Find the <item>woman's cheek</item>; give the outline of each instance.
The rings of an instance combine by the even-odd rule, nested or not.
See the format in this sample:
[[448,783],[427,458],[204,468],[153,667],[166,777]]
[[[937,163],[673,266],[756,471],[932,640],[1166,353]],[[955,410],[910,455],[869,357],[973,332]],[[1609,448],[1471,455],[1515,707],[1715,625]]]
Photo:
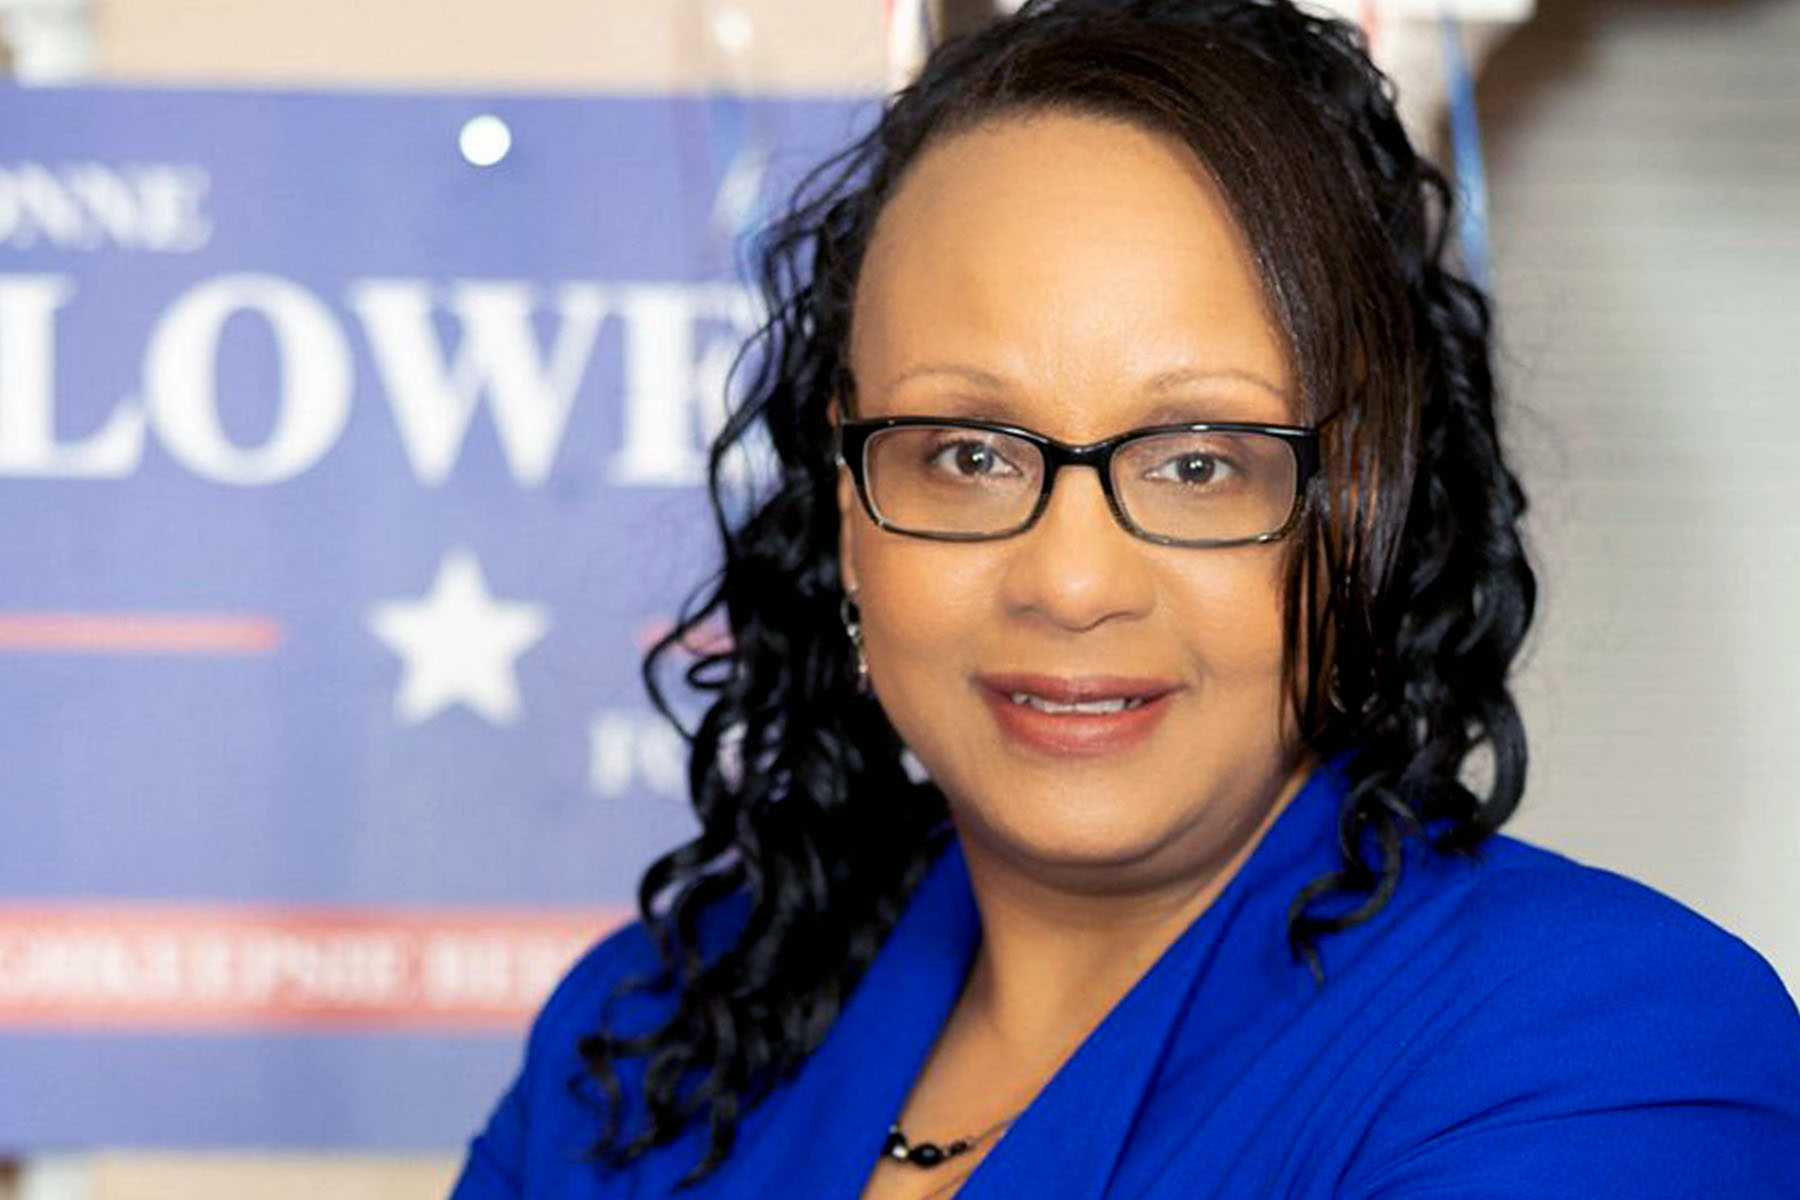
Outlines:
[[900,535],[876,533],[880,541],[867,547],[862,557],[862,602],[872,649],[871,662],[886,657],[894,670],[915,670],[946,666],[950,657],[969,652],[993,618],[995,595],[991,569],[984,569],[982,547],[945,545],[918,539],[904,539],[914,545],[899,545]]

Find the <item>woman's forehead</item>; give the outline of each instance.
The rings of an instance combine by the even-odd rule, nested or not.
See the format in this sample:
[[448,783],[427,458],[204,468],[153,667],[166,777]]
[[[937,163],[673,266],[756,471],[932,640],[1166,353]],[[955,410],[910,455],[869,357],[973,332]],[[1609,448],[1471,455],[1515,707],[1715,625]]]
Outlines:
[[[1121,120],[1055,112],[1000,120],[952,136],[922,152],[877,222],[857,285],[850,354],[860,400],[873,411],[947,395],[1034,397],[1092,410],[1095,395],[1137,402],[1176,383],[1213,392],[1261,391],[1268,419],[1288,418],[1289,373],[1280,332],[1268,315],[1264,292],[1241,232],[1211,177],[1179,141]],[[1111,425],[1116,414],[1094,412],[1095,420]]]

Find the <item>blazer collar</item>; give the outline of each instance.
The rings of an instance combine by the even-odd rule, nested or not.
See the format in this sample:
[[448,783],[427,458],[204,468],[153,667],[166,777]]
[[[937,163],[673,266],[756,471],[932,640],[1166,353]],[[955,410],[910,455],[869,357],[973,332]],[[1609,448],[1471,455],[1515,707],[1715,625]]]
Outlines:
[[[878,1159],[888,1126],[900,1110],[962,988],[980,938],[980,921],[961,848],[954,840],[932,866],[825,1041],[793,1082],[751,1113],[738,1144],[739,1163],[720,1173],[730,1195],[857,1196]],[[998,1142],[958,1193],[960,1200],[1090,1198],[1103,1195],[1165,1050],[1239,911],[1250,898],[1270,893],[1270,884],[1335,855],[1335,817],[1345,785],[1339,760],[1319,768],[1274,823],[1218,899],[1177,939],[1079,1047]],[[1279,937],[1279,928],[1260,929],[1255,934]],[[1292,890],[1280,885],[1283,911]]]

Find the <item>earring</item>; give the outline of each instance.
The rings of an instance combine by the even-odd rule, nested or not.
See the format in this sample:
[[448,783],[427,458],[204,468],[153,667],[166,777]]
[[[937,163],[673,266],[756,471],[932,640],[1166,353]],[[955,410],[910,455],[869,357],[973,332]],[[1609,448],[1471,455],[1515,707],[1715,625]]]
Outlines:
[[846,592],[840,603],[840,618],[855,655],[858,692],[869,691],[869,670],[864,647],[864,638],[853,593]]
[[923,762],[909,746],[902,750],[900,761],[904,773],[910,782],[916,785],[930,782],[931,778],[929,771]]
[[1378,708],[1380,700],[1369,685],[1366,676],[1359,689],[1363,694],[1357,709],[1353,710],[1344,697],[1340,664],[1334,661],[1327,673],[1325,684],[1325,698],[1328,706],[1339,715],[1367,718]]
[[1341,671],[1337,662],[1333,660],[1326,673],[1324,694],[1328,707],[1339,715],[1349,716],[1350,711],[1342,696],[1340,684]]

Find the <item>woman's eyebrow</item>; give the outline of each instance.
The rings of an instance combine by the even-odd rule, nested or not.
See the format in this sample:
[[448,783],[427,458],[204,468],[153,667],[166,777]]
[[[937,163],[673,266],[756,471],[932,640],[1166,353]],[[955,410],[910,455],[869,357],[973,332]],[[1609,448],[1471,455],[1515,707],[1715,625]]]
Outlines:
[[[1272,381],[1254,372],[1238,368],[1208,368],[1184,367],[1164,371],[1152,376],[1143,386],[1146,392],[1162,391],[1189,384],[1215,382],[1222,380],[1250,383],[1284,400],[1289,398],[1287,392]],[[927,363],[910,366],[888,381],[887,389],[894,389],[916,378],[935,376],[944,376],[996,391],[1007,386],[1002,378],[992,372],[968,365]]]
[[[1135,425],[1180,424],[1211,420],[1282,420],[1290,404],[1288,393],[1258,373],[1230,367],[1214,368],[1183,367],[1160,372],[1141,385],[1142,395],[1158,404],[1139,413]],[[970,386],[970,392],[955,392],[935,397],[931,415],[1030,426],[1027,414],[1010,402],[1011,394],[1007,381],[996,373],[966,364],[928,363],[908,367],[888,381],[881,393],[890,396],[911,380],[937,378]],[[1179,399],[1166,395],[1185,386],[1224,383],[1248,384],[1282,402],[1282,412],[1272,415],[1264,410],[1264,403],[1251,400],[1246,410],[1245,398],[1218,394],[1201,399]]]
[[959,364],[936,364],[929,363],[910,366],[887,382],[886,389],[892,390],[916,378],[932,376],[945,376],[985,388],[998,390],[1005,386],[1005,382],[999,376],[976,367]]
[[1288,392],[1260,374],[1239,368],[1178,368],[1159,373],[1151,378],[1144,387],[1147,392],[1159,392],[1191,384],[1224,381],[1233,381],[1251,384],[1287,402],[1290,398]]
[[909,367],[885,383],[880,394],[890,397],[909,381],[934,377],[971,386],[969,392],[956,392],[936,397],[930,414],[1005,424],[1018,424],[1017,415],[1007,400],[1007,385],[1005,380],[992,372],[968,365],[929,363]]

